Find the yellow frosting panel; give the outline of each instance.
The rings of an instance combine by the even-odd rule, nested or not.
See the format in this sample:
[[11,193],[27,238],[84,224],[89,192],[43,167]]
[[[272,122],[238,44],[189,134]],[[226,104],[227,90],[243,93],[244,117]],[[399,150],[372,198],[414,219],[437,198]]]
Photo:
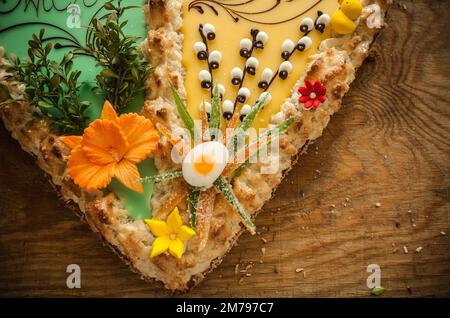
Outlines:
[[[199,25],[209,23],[214,25],[216,29],[216,38],[208,43],[210,52],[217,50],[222,53],[222,60],[218,69],[212,71],[214,83],[224,85],[226,90],[224,98],[234,102],[239,87],[231,84],[231,71],[235,66],[244,69],[246,59],[240,56],[240,41],[244,38],[252,39],[250,32],[252,28],[267,32],[269,39],[263,49],[255,49],[253,54],[259,61],[259,65],[254,76],[247,74],[244,81],[243,86],[251,90],[251,98],[245,102],[253,107],[259,95],[264,91],[258,87],[263,69],[269,67],[275,74],[283,60],[281,54],[281,47],[284,40],[289,39],[296,44],[303,34],[299,28],[301,21],[308,16],[315,21],[319,10],[331,16],[339,7],[338,0],[300,0],[288,1],[282,0],[278,6],[276,0],[259,0],[201,1],[213,6],[217,13],[207,5],[202,5],[203,13],[192,6],[198,1],[186,0],[183,4],[183,27],[182,31],[184,35],[183,52],[183,64],[186,70],[186,76],[185,85],[187,93],[187,106],[190,113],[194,118],[200,118],[199,106],[203,99],[207,101],[211,101],[210,90],[201,88],[198,75],[201,70],[208,70],[207,61],[198,59],[193,48],[195,42],[202,41],[199,31]],[[254,128],[267,127],[272,114],[278,112],[285,99],[290,95],[293,87],[300,77],[305,67],[308,57],[316,52],[320,42],[330,36],[332,28],[328,25],[324,33],[314,30],[308,35],[313,42],[309,50],[302,52],[296,51],[289,60],[294,68],[285,81],[277,77],[268,90],[272,95],[273,99],[265,108],[255,121]],[[236,16],[241,15],[237,23],[230,15]],[[235,111],[239,112],[242,104],[238,104]],[[263,24],[257,22],[272,23],[274,24]],[[283,23],[277,22],[293,19]],[[218,3],[227,4],[224,6],[218,5]]]

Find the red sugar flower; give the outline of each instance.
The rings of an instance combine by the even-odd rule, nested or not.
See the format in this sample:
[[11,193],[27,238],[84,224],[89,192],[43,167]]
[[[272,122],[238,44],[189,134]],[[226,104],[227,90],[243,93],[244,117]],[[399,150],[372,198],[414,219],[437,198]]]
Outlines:
[[321,103],[324,103],[326,99],[326,92],[327,90],[325,86],[322,86],[320,81],[316,81],[314,84],[309,80],[305,80],[305,86],[298,89],[298,91],[302,96],[298,99],[299,103],[304,104],[304,108],[308,110],[312,108],[317,109]]

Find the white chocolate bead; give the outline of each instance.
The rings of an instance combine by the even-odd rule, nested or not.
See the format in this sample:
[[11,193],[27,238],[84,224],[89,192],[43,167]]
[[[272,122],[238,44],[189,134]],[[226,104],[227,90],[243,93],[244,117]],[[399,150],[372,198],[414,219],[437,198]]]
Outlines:
[[271,124],[281,124],[285,119],[284,113],[283,112],[279,112],[275,114],[271,117]]
[[214,25],[207,23],[208,24],[204,24],[203,27],[202,32],[205,37],[206,37],[211,33],[215,33],[216,31],[215,27],[214,26]]
[[295,45],[293,41],[289,39],[285,40],[282,44],[281,49],[283,52],[286,51],[290,52],[294,50]]
[[291,72],[293,68],[292,63],[289,62],[289,61],[285,61],[281,63],[279,69],[280,72],[285,71],[288,73],[292,73]]
[[300,26],[300,30],[305,33],[310,31],[314,29],[315,24],[313,20],[310,18],[308,17],[303,19]]
[[249,89],[244,87],[240,88],[238,92],[238,96],[242,96],[244,99],[244,101],[248,99],[250,97],[251,93]]
[[204,70],[201,70],[198,77],[200,81],[211,81],[211,75],[208,71]]
[[200,103],[200,110],[203,111],[203,105],[205,108],[205,112],[208,114],[210,114],[212,110],[212,105],[208,102],[203,102],[205,103]]
[[242,79],[243,75],[243,70],[238,67],[236,67],[232,69],[231,73],[231,77],[233,78],[237,78]]
[[305,48],[304,47],[304,51],[309,49],[311,47],[312,43],[312,41],[310,37],[306,36],[305,36],[301,38],[298,43],[301,44],[303,44]]
[[211,63],[215,62],[220,63],[222,59],[222,53],[219,51],[215,50],[210,53],[208,61]]
[[245,49],[249,50],[251,49],[253,44],[251,40],[247,38],[245,38],[240,41],[240,47],[241,49]]
[[218,90],[219,96],[224,96],[225,92],[226,91],[224,86],[221,84],[218,85]]
[[257,104],[258,103],[265,98],[265,101],[263,107],[270,103],[272,99],[272,95],[268,92],[265,92],[261,93],[257,100]]
[[330,22],[331,19],[329,15],[324,13],[317,19],[316,24],[324,24],[322,25],[327,26]]
[[261,76],[261,80],[266,82],[270,82],[270,81],[272,78],[274,74],[274,72],[269,68],[265,68],[262,73]]
[[253,68],[257,69],[259,65],[259,63],[258,59],[254,57],[250,57],[246,62],[246,67],[255,67]]
[[240,114],[243,115],[247,115],[251,112],[251,108],[252,109],[250,105],[246,104],[241,108]]
[[222,107],[223,111],[224,112],[233,113],[234,109],[234,104],[233,102],[229,100],[225,100],[223,103]]
[[195,54],[196,53],[200,53],[198,52],[206,51],[206,45],[202,42],[195,42],[194,47]]
[[259,32],[258,33],[256,37],[256,41],[259,41],[264,44],[268,41],[269,37],[266,32],[261,31]]

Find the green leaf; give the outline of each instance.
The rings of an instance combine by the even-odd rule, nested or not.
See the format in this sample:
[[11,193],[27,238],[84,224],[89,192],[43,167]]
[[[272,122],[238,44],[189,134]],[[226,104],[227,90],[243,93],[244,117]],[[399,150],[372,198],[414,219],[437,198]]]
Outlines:
[[214,185],[218,191],[222,193],[222,194],[240,216],[244,224],[247,229],[252,235],[256,233],[256,228],[252,221],[243,208],[234,194],[231,184],[221,175],[214,183]]
[[185,106],[173,84],[171,84],[171,88],[172,92],[178,112],[179,112],[180,116],[186,127],[189,131],[191,133],[191,137],[194,138],[194,130],[195,132],[194,122],[192,118],[188,112]]
[[138,183],[143,183],[154,182],[158,183],[158,182],[170,180],[181,177],[182,175],[182,171],[172,171],[174,172],[170,172],[159,175],[155,175],[142,178],[136,180],[135,182]]
[[118,78],[116,79],[121,78],[110,69],[103,69],[100,74],[102,74],[100,75],[106,78]]
[[385,288],[382,286],[376,286],[378,287],[374,287],[371,291],[371,294],[376,296],[380,296],[381,295],[385,292]]
[[200,200],[200,194],[201,190],[199,188],[191,187],[189,191],[188,198],[188,206],[190,214],[190,223],[192,228],[196,230],[197,224],[197,211]]
[[220,125],[220,120],[221,116],[220,111],[220,99],[219,94],[218,85],[215,85],[213,91],[212,106],[210,120],[210,129],[215,130],[219,129]]

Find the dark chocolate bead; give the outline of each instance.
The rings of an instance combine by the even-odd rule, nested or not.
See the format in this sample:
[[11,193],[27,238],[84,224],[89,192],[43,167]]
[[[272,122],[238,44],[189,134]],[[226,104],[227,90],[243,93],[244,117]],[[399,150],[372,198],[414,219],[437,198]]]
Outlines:
[[207,89],[211,88],[212,85],[210,81],[202,81],[201,83],[201,87]]
[[264,47],[264,45],[262,41],[255,41],[254,46],[255,47],[258,49],[263,49]]
[[297,49],[302,52],[305,50],[305,45],[303,43],[299,43],[297,46]]
[[240,115],[240,120],[241,122],[245,119],[247,115]]
[[241,49],[240,52],[240,56],[246,58],[248,58],[250,55],[250,53],[248,49]]
[[197,56],[199,60],[206,60],[208,56],[207,52],[205,51],[202,51],[198,52]]
[[233,85],[239,85],[241,83],[241,79],[239,78],[233,78],[231,81]]
[[290,52],[288,51],[283,51],[281,55],[281,56],[284,60],[288,60],[290,56]]
[[213,32],[211,32],[207,34],[207,39],[210,40],[214,40],[216,37],[215,33]]
[[262,89],[263,89],[267,88],[268,84],[266,81],[261,81],[258,83],[258,87]]
[[237,97],[237,101],[240,103],[244,103],[246,99],[245,96],[241,95],[238,95]]
[[279,74],[280,78],[284,80],[288,77],[288,72],[286,71],[281,71]]
[[256,70],[255,67],[249,66],[248,68],[247,66],[247,71],[250,75],[254,75],[256,74]]
[[323,24],[316,24],[315,28],[321,33],[323,33],[325,29],[325,25]]
[[229,120],[232,118],[233,114],[229,112],[224,112],[223,115],[224,119]]
[[211,69],[218,69],[219,67],[219,63],[217,62],[211,62],[210,65]]
[[308,26],[306,25],[301,25],[300,27],[300,31],[304,33],[308,31]]

